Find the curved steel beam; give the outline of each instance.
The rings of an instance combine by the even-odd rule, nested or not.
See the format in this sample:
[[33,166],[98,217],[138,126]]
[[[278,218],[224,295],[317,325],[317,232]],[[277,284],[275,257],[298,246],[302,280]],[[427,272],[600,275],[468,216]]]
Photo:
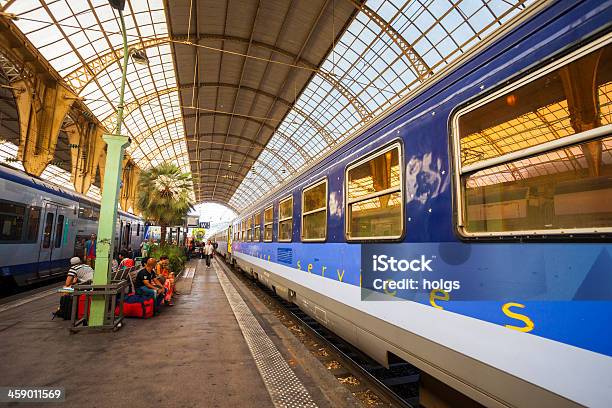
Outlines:
[[[235,184],[228,182],[222,181],[224,182],[219,183],[220,185],[227,186],[234,188],[234,190],[238,189],[243,180],[247,179],[245,177],[244,179],[240,181],[233,179],[229,179],[236,182],[236,184]],[[273,188],[275,185],[269,181],[264,179],[264,181],[268,187]],[[219,182],[218,178],[215,182],[215,184]]]
[[292,109],[305,119],[305,121],[309,122],[314,129],[319,133],[320,133],[329,146],[333,146],[336,142],[336,140],[331,133],[330,133],[317,121],[312,118],[312,116],[301,110],[301,109],[294,105]]
[[[235,174],[238,176],[235,178],[230,178],[231,180],[240,181],[239,179],[242,178],[246,177],[248,171],[245,173],[239,172],[241,171],[230,169],[232,168],[228,168],[224,170],[225,172],[233,174]],[[197,160],[190,160],[190,164],[191,163],[197,162]],[[227,178],[228,177],[222,176],[223,178]],[[193,174],[197,174],[199,173],[195,173]]]
[[[327,72],[319,69],[316,64],[302,58],[297,55],[269,44],[257,41],[252,41],[239,37],[216,35],[207,35],[199,37],[202,39],[217,39],[241,43],[245,45],[249,45],[271,51],[288,57],[298,65],[302,65],[307,68],[314,70],[334,88],[338,90],[354,107],[360,115],[364,121],[371,120],[372,114],[356,95],[352,91],[337,80],[334,76]],[[287,102],[279,97],[278,100],[282,102]],[[248,89],[241,85],[240,89]],[[286,104],[291,105],[291,101]]]
[[[162,89],[142,96],[136,99],[129,102],[125,103],[124,108],[124,122],[126,117],[127,117],[137,109],[157,99],[161,96],[169,94],[173,92],[178,92],[179,88],[177,87],[169,87],[171,88]],[[113,112],[101,121],[106,128],[111,129],[113,128],[115,116],[115,112]]]
[[235,190],[238,186],[240,183],[237,184],[235,183],[228,182],[224,180],[217,180],[217,182],[216,184],[227,190],[231,190],[231,189]]
[[[244,90],[260,95],[273,99],[277,97],[275,95],[257,88],[254,88],[243,85],[239,86],[238,84],[221,82],[200,82],[197,86],[201,88],[210,87],[214,87],[236,89]],[[180,84],[179,89],[191,89],[197,84],[193,83]],[[279,101],[285,105],[290,106],[292,105],[292,102],[285,99],[278,97]]]
[[356,95],[337,80],[334,76],[329,73],[325,71],[318,71],[318,74],[329,83],[345,97],[353,107],[354,107],[361,117],[363,122],[366,122],[372,119],[372,112],[361,101]]
[[151,127],[145,131],[134,136],[133,141],[139,143],[146,138],[152,136],[156,132],[160,130],[168,127],[174,124],[181,122],[181,118],[177,117],[172,119],[168,121],[161,122]]
[[[264,121],[257,119],[249,117],[243,116],[237,116],[227,112],[200,112],[198,116],[213,116],[217,115],[224,116],[234,116],[234,118],[252,122],[267,128],[271,130],[275,133],[280,135],[298,151],[303,157],[307,162],[313,158],[306,152],[303,149],[299,144],[289,136],[278,130],[273,126]],[[194,114],[183,115],[183,118],[194,118],[198,115]]]
[[[276,151],[271,149],[268,149],[265,144],[255,140],[250,139],[241,135],[221,133],[211,132],[203,132],[196,135],[189,135],[190,137],[194,137],[199,138],[208,136],[213,137],[217,136],[222,137],[228,136],[234,138],[247,142],[259,147],[264,150],[273,155],[282,163],[292,171],[297,169],[291,164]],[[217,142],[213,143],[209,141],[204,140],[203,143],[218,144],[224,144],[221,142]],[[195,142],[195,140],[187,139],[187,142]]]
[[[209,147],[201,150],[208,151],[206,150],[218,151],[222,151],[224,150],[232,154],[235,154],[253,160],[253,165],[257,161],[257,157],[234,149],[225,148],[223,149]],[[281,181],[282,179],[276,169],[274,169],[270,166],[268,164],[262,163],[271,173],[275,175],[278,181]],[[172,141],[159,146],[159,151],[166,147],[174,144],[178,141]],[[215,160],[213,162],[224,163],[224,161],[219,160]],[[214,160],[202,160],[202,162],[211,162]],[[196,160],[194,161],[190,160],[190,162],[199,162]],[[271,186],[274,184],[270,184]]]
[[[78,94],[98,75],[109,67],[113,63],[123,58],[123,47],[110,51],[93,59],[89,60],[86,64],[82,65],[69,73],[63,78],[74,90]],[[137,41],[129,45],[130,49],[144,49],[168,43],[169,37],[162,37],[148,40]]]
[[[335,139],[324,127],[324,126],[317,122],[312,116],[305,113],[291,102],[259,89],[243,86],[239,86],[235,84],[216,82],[204,82],[199,84],[200,87],[220,87],[245,90],[260,95],[264,96],[282,103],[286,105],[290,109],[294,109],[314,128],[321,134],[328,144],[332,145],[336,143]],[[179,88],[191,88],[195,85],[192,83],[183,85]],[[294,145],[298,151],[302,151],[302,148],[297,145]],[[370,113],[368,117],[372,118]],[[307,158],[303,155],[305,159]]]
[[[110,50],[106,53],[88,61],[86,65],[81,66],[66,75],[64,79],[79,94],[89,82],[114,62],[123,58],[123,49]],[[171,37],[163,37],[142,41],[137,41],[129,44],[129,48],[144,49],[174,42],[181,43],[190,46],[193,40],[197,42],[208,39],[235,42],[242,44],[248,43],[248,40],[241,37],[206,34],[202,34],[196,37],[184,35]],[[266,49],[291,58],[295,57],[292,53],[286,50],[261,42],[254,41],[253,44],[257,47]],[[305,60],[300,60],[301,63],[308,67],[314,67],[315,65]]]
[[[361,116],[362,120],[366,121],[370,119],[372,114],[352,91],[336,80],[333,76],[326,72],[320,71],[316,65],[288,51],[270,44],[234,36],[230,36],[206,34],[201,34],[198,38],[190,37],[191,42],[193,38],[197,42],[208,39],[235,42],[244,45],[248,45],[249,43],[253,46],[277,53],[285,56],[309,69],[316,70],[324,80],[328,82],[344,96],[354,107]],[[108,52],[87,62],[87,65],[79,67],[65,76],[64,79],[75,91],[78,94],[100,73],[113,63],[123,57],[123,49],[117,49]],[[187,35],[182,36],[166,37],[137,42],[129,46],[132,48],[141,49],[158,46],[168,43],[185,41],[184,44],[189,46]]]
[[397,45],[414,69],[419,81],[424,79],[430,74],[431,69],[420,55],[404,37],[389,23],[372,9],[367,6],[363,0],[363,2],[356,0],[347,0],[372,21],[377,24],[382,31]]
[[[187,142],[196,142],[195,138],[205,137],[209,136],[214,137],[223,137],[227,134],[223,132],[199,132],[201,133],[195,134],[186,135],[187,139]],[[236,138],[240,140],[245,141],[263,149],[266,148],[266,145],[260,142],[255,140],[255,141],[251,139],[244,136],[234,134],[230,134],[229,137]],[[224,144],[221,142],[215,142],[214,144]],[[205,143],[212,143],[209,141],[202,141]],[[193,138],[195,139],[188,139]]]
[[34,75],[30,72],[29,72],[27,68],[27,64],[21,64],[15,61],[18,59],[11,55],[9,51],[3,47],[0,47],[0,69],[7,78],[9,83],[11,83],[25,77],[30,77]]

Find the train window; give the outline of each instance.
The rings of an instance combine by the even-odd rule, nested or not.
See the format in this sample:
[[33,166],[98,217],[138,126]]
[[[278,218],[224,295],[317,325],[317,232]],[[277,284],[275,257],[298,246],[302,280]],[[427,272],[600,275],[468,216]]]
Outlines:
[[242,230],[241,235],[241,241],[246,241],[246,220],[242,220],[241,225]]
[[597,48],[593,44],[576,55],[567,57],[525,79],[458,113],[454,121],[456,164],[458,169],[457,184],[459,198],[458,225],[463,235],[508,235],[598,233],[612,231],[612,151],[612,57],[612,45]]
[[278,242],[290,242],[292,239],[293,208],[293,198],[292,196],[282,200],[279,204],[279,217]]
[[327,225],[327,181],[326,179],[303,190],[302,195],[302,241],[322,241],[326,239]]
[[401,149],[399,142],[381,151],[348,167],[346,171],[346,190],[347,215],[345,223],[347,239],[396,239],[402,236],[403,228],[403,210],[402,175],[400,163]]
[[261,241],[261,212],[257,212],[255,216],[255,231],[254,240],[258,242]]
[[38,232],[40,223],[41,211],[41,207],[29,207],[28,217],[27,230],[25,240],[31,242],[36,242],[38,238]]
[[0,241],[4,242],[21,241],[23,232],[26,208],[24,205],[5,201],[0,201]]
[[271,242],[273,239],[273,206],[269,206],[271,207],[266,208],[264,214],[264,241],[267,242]]
[[52,213],[47,213],[45,223],[43,234],[43,248],[49,248],[51,244],[51,235],[53,226],[54,214]]
[[253,241],[253,216],[249,216],[248,220],[247,221],[247,241]]
[[140,236],[140,226],[141,226],[138,222],[136,230],[136,236]]
[[79,203],[78,218],[83,219],[90,219],[91,207],[88,206],[81,203]]
[[60,248],[62,243],[63,234],[64,228],[64,215],[58,215],[55,233],[55,248]]

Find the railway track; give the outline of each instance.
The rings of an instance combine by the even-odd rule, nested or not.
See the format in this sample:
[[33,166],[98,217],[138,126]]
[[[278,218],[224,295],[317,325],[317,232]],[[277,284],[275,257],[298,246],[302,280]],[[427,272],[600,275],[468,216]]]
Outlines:
[[[361,380],[377,398],[369,398],[368,401],[379,401],[380,403],[370,402],[371,405],[384,405],[396,407],[419,407],[419,387],[420,373],[418,369],[403,360],[390,361],[389,368],[384,367],[338,336],[324,327],[294,304],[286,301],[271,290],[249,275],[230,265],[226,264],[233,273],[239,279],[261,300],[269,306],[275,306],[283,310],[290,318],[296,324],[320,345],[325,345],[319,349],[330,350],[333,356],[319,359],[327,362],[326,366],[330,369],[330,365],[339,360],[340,366],[348,370],[337,370],[338,381],[351,383],[350,377]],[[347,377],[347,372],[353,375]]]

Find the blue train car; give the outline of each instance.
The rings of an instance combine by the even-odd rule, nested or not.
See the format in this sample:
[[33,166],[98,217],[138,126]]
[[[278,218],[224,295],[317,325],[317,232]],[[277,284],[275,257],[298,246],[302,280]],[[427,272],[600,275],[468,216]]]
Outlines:
[[612,34],[612,2],[597,0],[547,2],[535,8],[431,81],[430,86],[404,100],[393,110],[300,174],[242,211],[230,229],[217,237],[224,256],[385,365],[393,354],[415,365],[422,371],[486,406],[612,406],[612,135]]
[[[97,233],[100,207],[98,203],[82,195],[8,167],[0,166],[0,284],[5,288],[13,286],[25,286],[41,281],[63,276],[68,272],[70,257],[77,256],[83,258],[85,241],[93,234]],[[115,241],[115,249],[137,249],[144,236],[144,221],[135,215],[122,211],[118,211]]]

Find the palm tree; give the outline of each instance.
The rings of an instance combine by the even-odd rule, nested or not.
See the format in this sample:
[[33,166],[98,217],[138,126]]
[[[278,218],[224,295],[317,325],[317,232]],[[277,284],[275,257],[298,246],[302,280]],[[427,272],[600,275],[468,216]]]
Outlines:
[[181,224],[184,218],[194,207],[190,197],[192,189],[192,182],[190,173],[183,173],[179,167],[171,163],[166,162],[141,173],[138,184],[138,194],[136,206],[146,218],[161,226],[161,245],[165,243],[167,227]]

